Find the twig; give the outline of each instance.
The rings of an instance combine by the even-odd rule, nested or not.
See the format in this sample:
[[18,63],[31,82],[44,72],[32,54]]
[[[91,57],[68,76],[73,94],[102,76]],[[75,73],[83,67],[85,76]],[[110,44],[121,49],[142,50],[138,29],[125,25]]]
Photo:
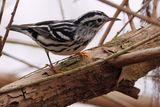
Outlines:
[[[114,20],[110,22],[106,30],[105,31],[105,32],[102,37],[99,43],[99,46],[101,46],[104,42],[110,31],[115,21],[116,20]],[[117,17],[121,11],[122,10],[117,9],[117,11],[115,13],[113,17]],[[124,6],[128,1],[129,0],[123,0],[123,1],[120,5],[120,6]]]
[[[135,16],[131,16],[131,17],[124,25],[117,33],[118,36],[128,24]],[[138,13],[144,9],[148,4],[149,6],[150,1],[146,2],[145,3],[136,13]]]
[[144,16],[136,13],[137,12],[135,12],[128,10],[130,9],[124,8],[118,5],[107,0],[97,0],[100,1],[111,6],[116,8],[127,13],[135,16],[148,22],[149,23],[150,23],[160,26],[160,22],[157,20],[153,20],[150,18]]
[[152,16],[151,14],[152,18],[156,19],[157,17],[157,10],[158,4],[158,0],[154,0],[153,3],[153,7]]
[[63,7],[62,0],[58,0],[59,2],[60,9],[63,21],[65,18],[64,11]]
[[13,59],[18,61],[29,66],[29,67],[33,67],[39,69],[39,67],[31,64],[23,60],[9,54],[5,52],[2,52],[2,54]]
[[9,32],[11,26],[16,12],[19,2],[19,0],[17,0],[13,11],[12,14],[12,15],[9,22],[4,36],[3,41],[2,47],[0,47],[0,57],[2,55],[2,51],[8,36]]
[[[96,61],[83,66],[78,67],[74,69],[70,70],[60,73],[46,77],[39,80],[33,81],[28,81],[28,83],[18,86],[12,87],[5,89],[1,88],[0,90],[0,94],[1,94],[15,90],[21,89],[25,87],[37,84],[51,80],[52,80],[61,76],[67,75],[69,74],[78,72],[82,70],[83,69],[90,67],[92,67],[101,63],[108,61],[121,55],[124,54],[129,51],[136,48],[137,47],[150,41],[154,39],[159,36],[160,36],[160,35],[159,31],[157,34],[156,32],[153,36],[152,34],[152,37],[147,38],[129,47],[123,50],[109,56],[103,59],[100,59]],[[131,59],[130,61],[132,61]],[[159,50],[158,51],[159,53]]]
[[22,41],[15,39],[7,39],[6,43],[18,44],[22,45],[29,46],[37,48],[42,48],[34,43],[21,40]]
[[2,47],[2,45],[3,41],[2,36],[0,36],[0,47]]
[[[149,5],[147,5],[142,13],[143,14],[147,16],[147,17],[151,17],[151,13],[150,10],[151,6]],[[143,0],[142,3],[142,5],[146,3],[147,2],[151,2],[153,0]],[[142,19],[141,21],[143,21]]]
[[3,0],[2,3],[0,14],[0,25],[1,23],[3,14],[5,6],[6,0]]
[[[133,21],[133,19],[131,20],[130,20],[129,24],[130,22],[130,26],[132,30],[132,31],[136,31],[136,29],[135,25]],[[125,6],[131,11],[129,4],[129,3]],[[126,15],[128,15],[128,19],[131,19],[132,15],[128,14]]]

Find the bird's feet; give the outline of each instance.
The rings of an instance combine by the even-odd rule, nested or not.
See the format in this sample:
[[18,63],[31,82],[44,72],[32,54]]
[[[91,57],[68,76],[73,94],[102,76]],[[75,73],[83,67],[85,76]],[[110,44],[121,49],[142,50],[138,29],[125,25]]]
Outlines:
[[86,52],[82,51],[76,54],[81,56],[81,57],[89,62],[92,62],[92,58],[90,54]]
[[49,72],[51,73],[47,72],[49,76],[50,75],[59,73],[57,69],[56,71],[56,68],[51,64],[46,64],[46,67],[49,67],[52,72],[53,73]]
[[57,72],[58,74],[58,72],[53,65],[50,65],[51,70],[56,74]]

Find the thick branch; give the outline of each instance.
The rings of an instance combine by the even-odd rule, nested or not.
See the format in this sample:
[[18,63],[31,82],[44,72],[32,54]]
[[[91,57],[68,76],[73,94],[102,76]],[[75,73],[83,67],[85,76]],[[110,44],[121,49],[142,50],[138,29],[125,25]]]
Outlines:
[[118,67],[121,67],[126,66],[131,64],[136,63],[147,61],[155,59],[160,57],[160,47],[154,47],[156,48],[152,48],[143,50],[137,51],[130,53],[122,55],[114,59],[113,59],[110,61],[109,62],[114,65]]
[[[140,75],[142,76],[131,75],[137,79],[145,75],[146,73],[160,65],[160,59],[159,48],[154,48],[159,46],[160,40],[160,36],[158,36],[154,39],[155,35],[160,34],[160,28],[155,26],[150,26],[133,33],[131,32],[124,35],[116,38],[110,42],[107,43],[103,46],[88,50],[85,52],[89,53],[93,61],[91,62],[80,56],[76,55],[63,60],[56,63],[55,66],[58,71],[62,72],[51,76],[52,72],[49,68],[44,68],[40,70],[26,76],[19,80],[0,89],[1,99],[0,106],[18,106],[23,107],[31,105],[41,107],[63,107],[69,105],[78,101],[81,101],[95,97],[108,93],[114,90],[118,90],[117,85],[117,81],[121,72],[121,68],[123,65],[123,73],[126,65],[133,66],[132,64],[143,61],[144,62],[136,64],[136,70],[131,72],[137,72],[140,66],[146,72]],[[138,45],[138,47],[127,52],[127,54],[122,55],[113,59],[108,60],[104,60],[99,63],[94,63],[100,60],[105,59],[110,56],[114,53],[118,53],[129,49],[128,47],[134,46],[142,41],[147,40],[148,37],[153,39],[143,45]],[[139,93],[134,87],[133,89],[134,82],[131,84],[126,81],[126,88],[120,86],[123,91],[130,92],[126,94],[129,95],[133,92],[135,96]],[[86,66],[92,63],[92,66]],[[70,72],[76,69],[76,72]],[[40,81],[32,84],[34,81]],[[147,70],[145,65],[151,65],[147,66]],[[138,71],[141,73],[141,70]],[[18,87],[17,89],[14,87]],[[146,49],[151,48],[153,49]]]

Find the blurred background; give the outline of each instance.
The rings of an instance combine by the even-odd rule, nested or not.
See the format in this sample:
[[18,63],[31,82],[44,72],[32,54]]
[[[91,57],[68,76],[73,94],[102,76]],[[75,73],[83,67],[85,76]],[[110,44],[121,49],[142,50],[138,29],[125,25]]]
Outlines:
[[[20,24],[33,23],[41,21],[50,20],[54,20],[73,19],[77,18],[87,12],[93,10],[100,10],[104,12],[109,16],[113,16],[116,10],[116,9],[100,2],[96,0],[20,0],[20,1],[14,20],[13,24]],[[45,52],[43,49],[10,43],[6,43],[4,48],[4,52],[12,56],[12,57],[16,57],[33,65],[40,68],[46,66],[44,65],[48,64],[48,60]],[[5,78],[1,73],[11,75],[8,77],[14,77],[14,74],[19,77],[20,77],[36,70],[38,69],[34,67],[31,67],[5,55],[3,55],[0,60],[0,71],[1,78]],[[148,102],[146,103],[153,103],[156,97],[157,98],[159,99],[160,95],[159,91],[160,91],[159,79],[153,79],[151,76],[142,78],[136,82],[136,87],[140,88],[141,90],[140,95],[144,96],[145,95]],[[5,31],[5,27],[6,27],[10,19],[12,10],[13,10],[16,0],[7,0],[6,3],[5,10],[3,16],[2,22],[0,26],[0,35],[4,35]],[[121,21],[117,21],[114,25],[106,40],[106,42],[111,40],[116,34],[117,32],[124,24],[128,19],[128,17],[125,13],[121,12],[121,14],[117,17],[122,20]],[[25,41],[31,43],[35,43],[31,39],[25,35],[18,33],[14,32],[10,32],[9,35],[8,39],[15,39],[21,41]],[[99,41],[103,34],[108,24],[106,24],[99,32],[94,39],[89,45],[87,48],[89,48],[97,46]],[[139,10],[142,5],[142,0],[129,0],[130,6],[133,11],[135,11]],[[68,56],[63,56],[55,55],[51,53],[50,55],[53,63],[54,62],[55,62]],[[92,105],[84,104],[78,103],[72,105],[69,107],[95,107]],[[137,29],[141,27],[142,25],[141,21],[137,18],[134,18],[135,25]],[[154,75],[152,74],[160,75],[158,67],[157,69],[149,73],[148,75]],[[124,33],[131,30],[129,25],[120,33]],[[121,0],[111,0],[114,2],[118,4],[119,4],[123,1]],[[160,5],[158,11],[158,15],[160,15]],[[2,0],[0,0],[0,7],[2,4]],[[157,104],[160,105],[160,101],[157,102]],[[152,6],[151,4],[151,8],[152,10]]]

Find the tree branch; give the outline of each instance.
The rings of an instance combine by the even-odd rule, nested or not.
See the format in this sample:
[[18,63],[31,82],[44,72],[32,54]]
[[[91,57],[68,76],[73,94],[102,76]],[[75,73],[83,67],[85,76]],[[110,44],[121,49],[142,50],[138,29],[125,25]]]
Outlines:
[[107,0],[97,0],[100,1],[111,6],[116,8],[127,13],[135,16],[148,22],[149,23],[150,23],[160,26],[160,22],[156,19],[157,20],[152,20],[152,19],[144,16],[136,13],[137,12],[130,11],[129,9],[125,8],[122,7],[114,3]]
[[117,58],[111,60],[110,63],[116,66],[116,67],[120,67],[130,65],[130,64],[142,62],[150,60],[157,58],[159,58],[160,56],[160,47],[154,47],[156,48],[152,48],[143,50],[137,51],[130,53],[122,55]]
[[153,8],[152,15],[151,15],[153,19],[157,19],[157,14],[158,2],[160,1],[156,0],[153,0]]
[[[105,31],[105,32],[102,37],[99,43],[99,46],[101,46],[104,42],[110,31],[115,21],[116,20],[114,20],[110,22],[106,30]],[[114,18],[118,17],[119,13],[120,15],[121,10],[117,9],[113,17],[116,17]],[[123,2],[119,5],[122,7],[126,5],[128,1],[129,0],[123,0]]]
[[[91,57],[93,62],[88,62],[88,60],[77,55],[70,57],[56,63],[55,62],[55,67],[60,73],[54,75],[50,68],[43,68],[22,78],[19,80],[4,87],[0,89],[1,99],[0,106],[20,106],[20,107],[32,105],[32,106],[45,107],[63,107],[71,104],[78,101],[81,101],[95,97],[108,93],[114,90],[118,90],[123,92],[133,97],[137,97],[139,91],[134,87],[134,81],[147,74],[146,73],[160,65],[160,48],[158,47],[160,42],[160,36],[156,36],[160,33],[160,27],[154,26],[149,26],[147,27],[135,32],[130,32],[114,39],[111,41],[100,47],[94,48],[86,51]],[[128,81],[120,83],[117,88],[117,81],[121,72],[121,70],[126,73],[126,65],[130,66],[130,67],[134,66],[134,70],[129,69],[130,73],[137,72],[142,75],[132,75],[132,77],[137,78],[132,81]],[[122,55],[118,57],[115,53],[124,52],[123,50],[127,50],[127,54]],[[142,67],[145,72],[141,73]],[[111,58],[112,55],[112,59],[109,60],[109,56]],[[133,48],[127,48],[131,46]],[[146,44],[146,39],[148,41]],[[123,67],[123,70],[120,68]],[[139,45],[143,43],[145,44]]]
[[62,16],[62,20],[65,20],[64,10],[63,7],[62,0],[58,0],[60,8],[61,16]]
[[10,39],[9,39],[5,42],[13,44],[17,44],[27,46],[38,48],[42,48],[36,44],[36,43],[24,41],[24,40]]
[[[133,20],[130,20],[130,26],[132,30],[132,31],[136,31],[136,28],[134,23]],[[131,19],[132,15],[130,14],[126,14],[128,15],[128,19]],[[129,2],[126,7],[131,11],[129,4]]]
[[0,14],[0,25],[1,23],[3,14],[5,6],[6,0],[2,0],[2,4]]
[[[128,22],[129,24],[131,20],[132,21],[134,17],[135,16],[131,16],[129,19],[124,25],[117,33],[118,36],[128,24]],[[150,1],[148,1],[144,3],[143,6],[135,13],[138,13],[144,9],[145,7],[149,5]]]
[[19,2],[19,0],[17,0],[13,11],[12,14],[11,18],[8,24],[7,29],[4,36],[2,46],[0,48],[0,57],[2,55],[2,51],[6,41],[9,33],[10,27],[11,26],[16,12]]
[[39,69],[39,67],[31,64],[30,63],[25,61],[21,59],[11,55],[5,52],[2,52],[2,54],[13,59],[18,61],[29,66],[29,67],[33,67]]
[[[140,41],[141,42],[136,43],[133,45],[122,50],[117,52],[117,53],[111,55],[105,58],[103,58],[89,64],[82,66],[76,68],[71,70],[66,70],[67,72],[60,73],[52,76],[50,76],[46,78],[44,78],[40,80],[31,82],[27,84],[23,84],[23,85],[17,87],[11,88],[8,90],[0,90],[0,93],[6,92],[18,89],[23,88],[27,86],[28,86],[41,83],[42,82],[48,81],[49,80],[53,80],[53,79],[63,75],[65,75],[73,73],[79,72],[79,70],[86,69],[93,66],[98,65],[102,63],[106,62],[112,59],[117,58],[117,57],[130,51],[131,50],[135,49],[135,48],[148,42],[149,41],[150,41],[158,37],[159,35],[160,37],[160,32],[158,32],[156,33],[150,37]],[[123,60],[125,63],[124,59],[123,57]],[[123,65],[119,67],[125,66]],[[127,63],[129,63],[128,60]],[[120,62],[120,63],[124,64],[121,62]],[[136,62],[138,62],[137,60]]]

